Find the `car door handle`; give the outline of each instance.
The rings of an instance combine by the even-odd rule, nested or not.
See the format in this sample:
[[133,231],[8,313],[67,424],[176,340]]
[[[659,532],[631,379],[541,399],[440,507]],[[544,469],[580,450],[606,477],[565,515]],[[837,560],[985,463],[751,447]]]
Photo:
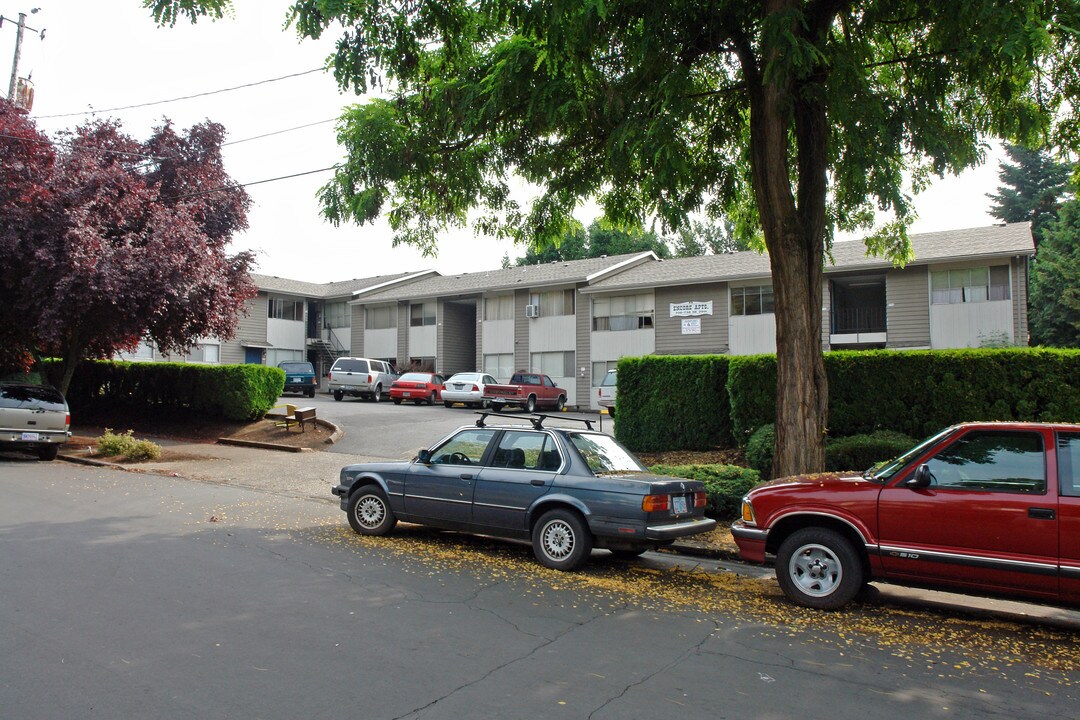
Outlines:
[[1055,519],[1055,512],[1053,508],[1029,507],[1028,514],[1029,518],[1051,520]]
[[532,485],[540,487],[544,486],[546,483],[546,481],[539,479],[534,479],[530,481]]
[[473,479],[473,474],[464,473],[459,475],[459,478],[463,480],[469,480]]

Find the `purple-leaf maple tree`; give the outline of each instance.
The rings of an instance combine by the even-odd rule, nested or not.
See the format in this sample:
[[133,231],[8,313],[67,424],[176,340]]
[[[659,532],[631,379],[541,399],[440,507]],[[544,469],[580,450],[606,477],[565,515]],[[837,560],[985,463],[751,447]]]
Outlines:
[[64,133],[55,145],[42,135],[28,118],[5,101],[0,101],[0,347],[0,364],[17,364],[20,358],[60,357],[61,363],[52,380],[65,393],[77,364],[81,359],[109,357],[149,339],[164,353],[185,353],[200,337],[232,338],[245,302],[257,292],[248,274],[254,258],[250,252],[227,253],[231,236],[247,227],[248,195],[225,174],[220,151],[225,129],[209,120],[178,135],[167,120],[141,143],[124,134],[115,120],[97,120]]

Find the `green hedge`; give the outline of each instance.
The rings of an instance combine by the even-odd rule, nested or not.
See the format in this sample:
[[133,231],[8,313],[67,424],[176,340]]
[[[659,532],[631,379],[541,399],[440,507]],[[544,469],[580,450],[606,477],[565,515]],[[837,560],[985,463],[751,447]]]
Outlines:
[[701,481],[705,484],[707,497],[706,515],[721,520],[729,520],[737,518],[741,511],[741,498],[761,480],[758,471],[731,465],[707,464],[705,465],[656,465],[649,468],[653,473]]
[[[829,435],[839,437],[890,429],[920,438],[954,423],[972,420],[1080,421],[1080,350],[1013,348],[932,351],[837,351],[824,354],[830,389],[829,416]],[[774,355],[730,358],[728,382],[733,436],[743,444],[754,430],[775,420],[776,368]]]
[[730,405],[727,392],[728,356],[709,355],[705,356],[653,356],[624,358],[618,362],[618,377],[616,437],[628,447],[639,452],[674,450],[701,450],[731,446]]
[[892,431],[884,430],[868,434],[828,439],[826,447],[826,470],[833,471],[865,470],[880,462],[896,457],[915,446],[918,441],[910,436]]
[[195,413],[239,421],[258,419],[274,406],[283,389],[285,376],[281,369],[259,365],[206,365],[182,363],[139,363],[112,361],[85,361],[78,365],[67,394],[68,403],[74,411],[87,413],[164,411],[182,415]]

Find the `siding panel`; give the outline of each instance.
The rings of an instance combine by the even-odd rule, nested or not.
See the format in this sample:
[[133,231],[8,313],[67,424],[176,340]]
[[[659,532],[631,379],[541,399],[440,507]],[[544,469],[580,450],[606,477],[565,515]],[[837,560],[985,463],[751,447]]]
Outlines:
[[267,323],[268,294],[264,292],[259,292],[256,297],[245,300],[246,315],[242,314],[239,319],[237,335],[233,340],[221,343],[220,358],[222,364],[242,364],[245,359],[245,352],[242,343],[246,341],[266,343]]
[[887,348],[930,348],[929,277],[927,267],[921,266],[904,269],[889,270],[886,274]]
[[525,307],[529,304],[530,294],[528,290],[516,290],[515,294],[514,309],[514,370],[529,369],[529,359],[530,355],[529,340],[530,329],[528,324],[531,320],[525,317]]
[[[656,287],[655,294],[654,333],[656,354],[723,354],[729,352],[728,313],[728,295],[726,282],[686,287]],[[670,317],[670,304],[691,301],[705,301],[713,300],[713,315],[698,316],[701,321],[701,335],[682,335],[682,317]]]

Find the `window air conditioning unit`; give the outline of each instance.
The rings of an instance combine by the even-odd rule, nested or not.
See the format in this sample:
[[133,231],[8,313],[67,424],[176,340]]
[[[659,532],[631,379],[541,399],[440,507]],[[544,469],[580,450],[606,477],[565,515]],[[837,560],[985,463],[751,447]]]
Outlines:
[[540,309],[539,305],[530,304],[525,306],[525,314],[527,318],[535,318],[540,317]]

